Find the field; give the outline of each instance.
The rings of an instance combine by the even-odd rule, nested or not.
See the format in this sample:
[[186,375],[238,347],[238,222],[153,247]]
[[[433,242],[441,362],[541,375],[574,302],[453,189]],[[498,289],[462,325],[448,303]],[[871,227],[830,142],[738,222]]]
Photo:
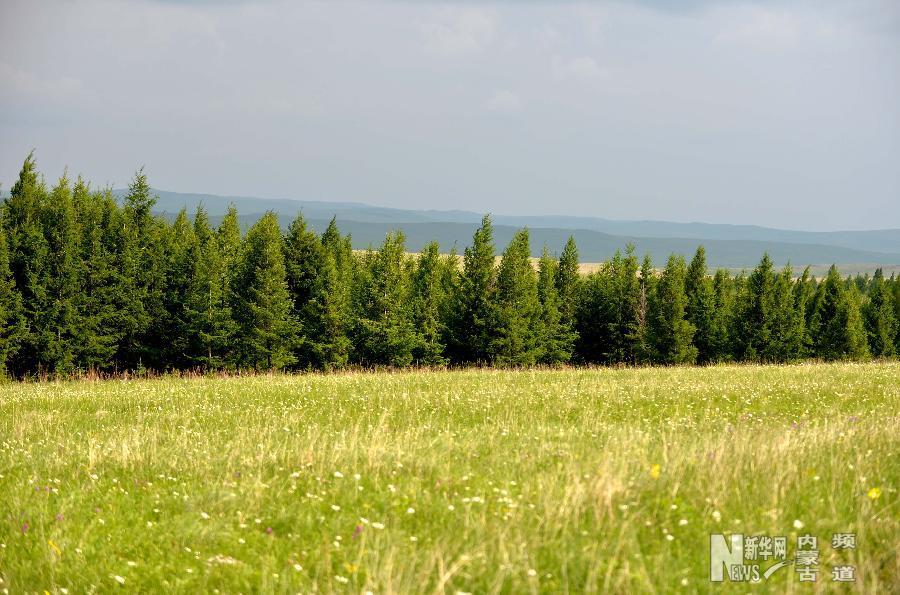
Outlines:
[[[424,372],[12,384],[0,385],[0,592],[289,592],[580,592],[839,591],[888,592],[900,586],[900,505],[900,363],[753,367]],[[801,583],[792,564],[759,585],[709,583],[710,533],[786,536],[791,558],[800,534],[819,536],[819,582]],[[857,579],[850,585],[831,583],[833,565],[854,565]],[[857,549],[832,549],[832,533],[856,533]]]

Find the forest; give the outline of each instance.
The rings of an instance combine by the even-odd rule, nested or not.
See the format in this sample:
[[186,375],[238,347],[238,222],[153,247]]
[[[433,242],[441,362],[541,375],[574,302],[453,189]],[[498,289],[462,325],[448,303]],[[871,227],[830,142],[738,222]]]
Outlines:
[[0,211],[0,374],[10,378],[182,371],[334,370],[349,367],[519,366],[577,364],[663,365],[728,362],[789,362],[803,359],[854,360],[895,357],[899,349],[900,278],[869,275],[843,278],[833,265],[825,277],[816,279],[807,270],[797,277],[789,264],[778,271],[766,253],[752,271],[734,275],[723,269],[709,271],[702,245],[689,261],[673,253],[662,270],[655,269],[648,255],[640,259],[631,245],[588,275],[579,274],[578,249],[571,238],[557,255],[545,247],[535,267],[527,228],[519,231],[497,259],[490,217],[486,215],[463,254],[443,253],[436,242],[414,256],[406,251],[402,231],[389,233],[380,248],[355,252],[334,221],[318,235],[300,215],[283,231],[273,213],[266,213],[244,233],[234,207],[215,228],[202,206],[190,215],[184,210],[172,221],[154,213],[155,200],[145,173],[137,172],[123,200],[117,200],[110,189],[96,189],[80,177],[73,181],[65,174],[52,186],[46,184],[30,154]]

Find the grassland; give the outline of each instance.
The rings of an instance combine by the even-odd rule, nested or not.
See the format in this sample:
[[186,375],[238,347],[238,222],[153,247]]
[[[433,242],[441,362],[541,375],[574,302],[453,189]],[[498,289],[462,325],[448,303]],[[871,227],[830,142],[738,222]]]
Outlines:
[[[709,592],[709,533],[788,535],[791,553],[798,533],[820,537],[820,572],[816,586],[800,582],[790,566],[759,586],[724,584],[724,590],[809,592],[834,589],[885,593],[900,585],[900,505],[900,363],[766,367],[730,366],[707,368],[425,372],[21,384],[0,385],[0,591],[19,592],[332,592]],[[858,576],[851,586],[830,583],[832,564],[854,564]],[[857,550],[831,550],[829,537],[836,532],[857,533]]]

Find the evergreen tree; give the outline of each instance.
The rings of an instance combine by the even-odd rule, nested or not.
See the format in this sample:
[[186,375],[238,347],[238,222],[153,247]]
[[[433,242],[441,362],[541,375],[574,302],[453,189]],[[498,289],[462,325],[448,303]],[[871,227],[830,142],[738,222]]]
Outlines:
[[775,278],[772,261],[766,252],[758,265],[748,277],[744,292],[741,293],[737,324],[736,347],[739,359],[754,361],[771,359],[773,352],[772,338],[774,311],[774,292]]
[[18,347],[18,343],[24,331],[24,321],[22,317],[22,310],[21,297],[15,287],[15,283],[9,267],[9,257],[6,239],[6,234],[2,224],[2,217],[0,217],[0,379],[7,375],[7,363]]
[[656,281],[652,259],[649,253],[646,253],[642,261],[639,274],[639,292],[636,319],[637,323],[637,335],[635,343],[635,363],[648,362],[652,360],[652,348],[650,342],[649,322],[650,306],[656,286]]
[[10,197],[5,201],[3,212],[9,255],[9,263],[13,283],[21,295],[23,328],[17,350],[12,355],[7,364],[15,375],[23,375],[45,370],[47,365],[43,348],[47,337],[45,308],[49,300],[49,250],[43,228],[42,211],[48,198],[46,189],[36,169],[33,154],[29,154],[24,163],[17,181],[11,189]]
[[354,271],[354,263],[350,236],[341,237],[334,217],[322,236],[322,244],[325,251],[325,257],[323,273],[324,289],[320,313],[322,325],[322,331],[320,335],[321,357],[322,364],[325,369],[341,368],[347,364],[353,347],[348,332],[352,321],[351,294]]
[[559,298],[561,322],[571,330],[575,327],[575,318],[580,279],[579,270],[579,259],[578,250],[573,236],[569,236],[561,255],[556,269],[555,282],[557,293]]
[[249,231],[243,242],[237,266],[232,279],[233,313],[237,326],[235,346],[239,366],[263,370],[279,369],[291,365],[295,360],[293,349],[297,339],[298,325],[292,314],[291,299],[288,292],[281,233],[276,215],[270,211],[265,214]]
[[542,346],[538,343],[542,333],[539,327],[541,311],[537,293],[537,285],[534,268],[530,260],[530,241],[528,229],[524,229],[515,233],[502,256],[497,277],[496,301],[494,311],[494,335],[490,345],[491,360],[503,365],[532,365],[542,356]]
[[568,363],[571,359],[574,346],[575,335],[571,328],[563,322],[560,308],[560,304],[555,281],[558,271],[558,264],[550,257],[548,249],[544,247],[539,263],[539,268],[537,286],[537,293],[541,308],[541,313],[539,327],[542,332],[538,342],[542,347],[539,363],[554,365]]
[[438,242],[431,242],[425,246],[418,259],[412,281],[413,321],[421,340],[414,350],[414,360],[418,363],[431,366],[444,366],[448,362],[444,356],[445,346],[443,342],[446,332],[446,303],[448,298],[444,281],[446,265],[440,258]]
[[292,299],[293,310],[300,323],[303,332],[295,351],[298,367],[303,368],[325,368],[327,346],[323,341],[326,326],[324,316],[327,300],[326,289],[326,253],[319,236],[309,229],[303,214],[299,214],[289,226],[285,241],[285,257],[288,288]]
[[685,308],[686,318],[696,329],[693,340],[698,352],[697,358],[699,363],[707,363],[716,359],[717,355],[716,296],[712,280],[708,277],[706,261],[705,249],[702,245],[697,248],[695,255],[687,269],[685,284],[686,304]]
[[185,208],[179,212],[172,227],[168,253],[167,267],[165,271],[166,288],[163,297],[163,307],[167,313],[166,324],[160,329],[164,340],[164,366],[180,369],[185,369],[192,366],[202,354],[193,352],[192,347],[196,341],[193,336],[193,321],[188,310],[188,303],[194,280],[194,273],[199,254],[199,246]]
[[75,341],[77,366],[87,370],[106,370],[112,368],[119,338],[116,332],[118,309],[115,298],[119,290],[119,274],[115,267],[114,255],[107,249],[116,229],[109,229],[106,220],[110,211],[115,212],[118,208],[113,198],[99,192],[92,192],[88,184],[79,177],[73,190],[73,202],[78,223],[78,253],[79,267],[78,290],[75,297],[78,323]]
[[864,327],[854,286],[849,291],[837,271],[836,267],[832,265],[825,280],[821,284],[816,300],[817,304],[812,323],[814,334],[816,355],[826,360],[847,359],[863,359],[869,356]]
[[411,302],[410,272],[405,254],[405,239],[401,231],[388,234],[380,249],[371,259],[371,273],[360,285],[359,317],[356,322],[357,350],[356,356],[363,365],[385,365],[397,367],[408,366],[413,360],[413,355],[423,342],[413,326]]
[[815,305],[814,300],[816,292],[816,286],[815,279],[811,276],[809,267],[807,266],[798,280],[794,283],[793,290],[794,310],[797,317],[797,323],[801,328],[798,351],[799,357],[808,357],[814,353],[813,338],[811,332],[811,321]]
[[718,269],[713,277],[714,314],[708,341],[709,351],[708,361],[721,362],[730,360],[733,355],[731,348],[729,331],[732,327],[732,319],[734,315],[734,305],[733,284],[728,271],[724,269]]
[[486,215],[483,219],[480,227],[473,236],[473,244],[465,249],[463,260],[463,271],[461,276],[450,341],[448,348],[452,361],[460,363],[488,363],[493,353],[491,345],[495,336],[493,324],[496,318],[494,312],[496,288],[495,252],[493,236],[493,229],[490,217]]
[[793,275],[791,267],[788,263],[776,278],[773,289],[770,343],[767,350],[762,357],[768,361],[782,362],[794,360],[801,356],[803,343],[804,327],[804,318],[796,308],[793,291]]
[[638,273],[638,264],[633,245],[628,245],[625,257],[617,251],[613,258],[596,271],[584,279],[576,317],[576,329],[579,337],[578,346],[580,357],[586,361],[609,363],[625,362],[634,363],[641,354],[641,310],[643,290]]
[[897,330],[897,320],[894,314],[894,307],[890,285],[884,281],[882,268],[878,268],[871,282],[868,292],[868,300],[863,309],[863,316],[871,354],[877,357],[889,357],[895,354],[895,345]]
[[684,291],[686,268],[684,258],[673,254],[669,258],[657,284],[650,307],[649,320],[650,342],[653,349],[655,361],[665,364],[676,364],[693,363],[697,356],[697,348],[693,346],[692,340],[695,329],[693,325],[685,319],[685,311],[686,297]]
[[186,350],[190,364],[210,370],[226,367],[229,357],[231,340],[236,330],[229,305],[229,293],[227,285],[227,274],[220,241],[212,230],[207,213],[201,204],[195,213],[193,229],[195,258],[190,273],[192,282],[188,285],[184,309],[187,335]]

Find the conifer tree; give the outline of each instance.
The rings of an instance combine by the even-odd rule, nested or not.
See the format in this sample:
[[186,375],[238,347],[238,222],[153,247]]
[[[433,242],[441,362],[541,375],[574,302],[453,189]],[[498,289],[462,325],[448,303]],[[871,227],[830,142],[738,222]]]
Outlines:
[[685,311],[686,297],[684,291],[686,268],[684,258],[673,254],[669,257],[667,264],[658,281],[651,304],[649,319],[650,342],[653,349],[655,361],[665,364],[676,364],[693,363],[697,356],[697,350],[692,343],[695,327],[685,319]]
[[163,297],[163,306],[167,314],[166,324],[160,329],[164,340],[164,366],[180,369],[185,369],[196,363],[199,354],[192,351],[193,335],[192,321],[188,309],[188,303],[194,280],[194,273],[199,254],[199,246],[185,208],[183,208],[176,217],[172,227],[165,273],[166,287]]
[[733,284],[728,271],[724,269],[718,269],[713,277],[714,315],[711,330],[709,334],[709,361],[716,362],[728,361],[734,356],[731,349],[729,332],[732,327],[732,318],[734,314],[734,305]]
[[767,252],[758,265],[749,276],[740,298],[736,340],[736,346],[739,358],[751,361],[771,359],[773,350],[772,343],[775,277],[772,262]]
[[535,272],[530,259],[530,242],[528,229],[523,229],[516,232],[502,256],[497,277],[496,304],[493,312],[494,318],[494,334],[490,344],[490,359],[502,365],[532,365],[542,357],[542,347],[539,341],[542,333],[539,327],[541,318],[541,307],[538,299]]
[[222,266],[225,276],[225,281],[226,285],[230,285],[231,280],[230,275],[237,268],[237,264],[240,254],[240,250],[242,238],[241,229],[237,210],[234,204],[230,204],[219,226],[216,231],[216,236],[222,261]]
[[836,267],[832,264],[827,276],[820,286],[813,322],[816,355],[826,360],[849,359],[863,359],[869,356],[864,327],[854,286],[849,291],[839,274]]
[[224,260],[219,239],[211,228],[206,210],[200,204],[194,217],[193,234],[195,239],[194,260],[185,303],[185,313],[187,340],[186,351],[192,366],[200,366],[208,370],[226,367],[229,357],[230,345],[235,329],[228,301],[227,273],[224,267]]
[[443,342],[446,334],[446,303],[448,298],[444,281],[446,264],[442,262],[438,242],[431,242],[423,248],[416,264],[412,282],[413,321],[421,340],[414,350],[414,360],[418,363],[431,366],[445,365],[447,361],[444,355],[445,346]]
[[577,306],[577,299],[580,280],[579,269],[579,258],[577,246],[573,236],[569,237],[560,256],[556,270],[555,281],[560,307],[561,322],[570,329],[574,330],[575,324],[574,320]]
[[285,241],[285,254],[287,281],[293,305],[293,310],[301,325],[302,333],[295,350],[298,368],[325,368],[327,345],[322,344],[326,326],[324,318],[327,301],[326,289],[326,253],[319,236],[309,229],[306,221],[302,214],[298,214],[289,226]]
[[815,305],[814,301],[816,292],[816,285],[815,280],[811,275],[809,266],[807,266],[798,280],[794,283],[793,290],[794,311],[797,318],[797,323],[801,328],[798,351],[799,357],[808,357],[814,353],[813,339],[811,333],[811,320]]
[[347,364],[353,347],[349,335],[352,313],[351,293],[354,270],[354,263],[350,236],[342,237],[333,218],[321,238],[325,254],[323,274],[324,290],[321,311],[322,330],[320,343],[322,364],[325,369],[341,368]]
[[863,317],[868,338],[868,343],[872,355],[878,357],[889,357],[895,355],[895,345],[897,330],[897,320],[894,314],[894,307],[890,285],[885,282],[882,269],[878,267],[871,282],[868,292],[868,300],[863,309]]
[[43,228],[42,211],[47,200],[47,191],[36,169],[33,154],[29,154],[24,163],[17,181],[11,188],[10,196],[4,203],[3,215],[9,254],[9,264],[14,284],[21,296],[23,329],[18,346],[7,364],[16,376],[34,373],[46,369],[43,348],[46,337],[44,307],[48,303],[49,281],[49,250]]
[[237,328],[235,346],[239,366],[261,370],[279,369],[291,365],[296,360],[292,350],[297,339],[298,325],[292,314],[291,300],[288,292],[281,233],[276,215],[270,211],[254,224],[243,241],[239,259],[232,279],[233,313]]
[[463,271],[461,276],[450,342],[448,348],[452,361],[460,363],[486,363],[491,360],[492,352],[491,345],[494,335],[496,281],[495,254],[492,225],[490,217],[486,215],[473,237],[473,244],[465,249],[463,260]]
[[7,247],[6,234],[0,216],[0,379],[7,376],[7,363],[18,347],[18,343],[24,331],[24,321],[22,317],[22,310],[21,297],[15,287],[15,283],[9,267],[9,255]]
[[46,301],[39,303],[39,311],[34,320],[34,330],[41,333],[38,342],[41,363],[49,370],[61,374],[68,374],[74,371],[76,360],[78,329],[79,322],[77,306],[81,262],[78,245],[78,232],[72,192],[68,177],[64,174],[53,189],[42,215],[42,224],[47,244]]
[[114,266],[114,257],[106,248],[111,240],[112,230],[107,229],[105,218],[108,214],[106,209],[119,210],[111,196],[109,205],[104,204],[105,194],[98,192],[92,192],[89,185],[80,177],[73,188],[73,202],[78,222],[78,259],[80,263],[77,294],[75,302],[77,310],[76,360],[79,368],[90,370],[104,370],[112,368],[117,346],[116,321],[118,310],[113,298],[118,293],[117,272]]
[[413,325],[411,302],[410,272],[405,254],[405,237],[400,231],[388,234],[378,253],[372,253],[370,273],[360,284],[359,317],[356,322],[357,350],[356,356],[363,365],[408,366],[413,360],[414,351],[421,345],[421,339]]
[[649,253],[646,253],[642,261],[639,274],[639,294],[636,318],[637,322],[637,335],[635,343],[635,363],[648,362],[652,360],[652,348],[650,344],[649,322],[650,306],[656,286],[656,281],[652,259]]
[[793,275],[791,267],[788,263],[776,278],[773,288],[770,343],[763,357],[766,361],[784,362],[796,359],[801,356],[804,330],[804,320],[797,310],[795,304],[793,290]]
[[705,249],[701,244],[698,248],[687,270],[685,282],[686,304],[685,309],[686,319],[696,328],[693,341],[698,351],[697,359],[699,363],[707,363],[716,359],[717,355],[716,340],[716,297],[712,281],[707,274]]
[[554,365],[568,363],[571,359],[574,346],[575,334],[569,326],[563,322],[560,307],[555,280],[558,270],[558,264],[550,256],[548,249],[544,247],[539,263],[537,287],[538,298],[541,306],[541,313],[539,327],[542,333],[538,343],[542,346],[539,363]]

